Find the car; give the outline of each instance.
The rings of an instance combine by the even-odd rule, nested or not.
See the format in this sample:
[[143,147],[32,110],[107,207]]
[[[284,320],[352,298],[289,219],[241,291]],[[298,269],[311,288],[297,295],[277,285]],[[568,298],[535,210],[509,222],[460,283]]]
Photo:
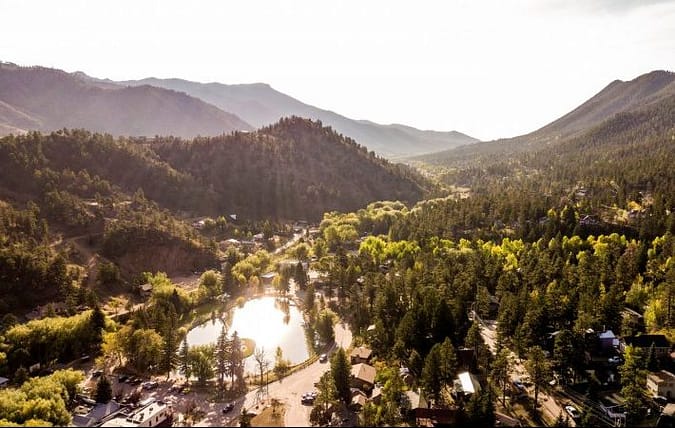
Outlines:
[[654,402],[661,406],[666,406],[668,403],[668,398],[667,398],[663,396],[657,396],[653,397],[653,399]]
[[233,402],[230,402],[226,404],[222,410],[222,412],[223,414],[228,413],[233,410],[233,409],[235,405]]
[[327,353],[326,355],[325,353],[320,355],[319,360],[322,364],[323,363],[327,362]]
[[155,381],[145,381],[147,382],[143,382],[141,385],[143,389],[150,390],[156,388],[158,385],[159,384]]
[[607,359],[610,364],[620,364],[622,361],[620,357],[618,356],[613,356]]
[[578,419],[581,415],[580,411],[575,408],[574,406],[570,405],[566,405],[565,407],[565,411],[574,419]]
[[513,384],[517,389],[521,390],[521,391],[526,389],[525,385],[518,379],[517,379],[513,381]]
[[119,383],[123,383],[127,381],[129,378],[129,376],[125,374],[123,374],[118,376],[118,381]]
[[91,376],[92,378],[96,378],[100,377],[103,373],[103,371],[101,370],[96,370],[94,371],[93,371]]

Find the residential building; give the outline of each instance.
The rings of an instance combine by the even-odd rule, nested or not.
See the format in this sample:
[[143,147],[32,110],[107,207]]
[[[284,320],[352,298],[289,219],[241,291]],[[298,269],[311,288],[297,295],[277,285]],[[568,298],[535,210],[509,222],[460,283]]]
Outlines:
[[675,375],[669,371],[661,370],[661,371],[647,374],[647,379],[646,386],[648,390],[654,397],[659,396],[663,396],[669,398],[675,398]]
[[372,354],[372,350],[364,346],[360,346],[353,349],[350,354],[351,364],[368,363],[370,359]]
[[376,373],[376,369],[374,367],[364,363],[358,363],[360,364],[353,365],[351,371],[351,381],[352,387],[358,388],[367,393],[371,392],[374,386]]
[[630,345],[643,351],[644,353],[648,351],[652,344],[654,344],[656,357],[659,358],[667,358],[670,353],[671,346],[665,335],[657,334],[645,334],[641,335],[624,337],[620,344],[621,351],[624,352],[626,347]]
[[101,425],[103,427],[154,427],[167,424],[173,417],[172,409],[163,402],[152,399],[141,403],[141,406],[132,413],[125,417],[117,417],[106,422]]
[[481,389],[480,383],[474,375],[466,371],[458,374],[457,378],[454,382],[454,391],[456,395],[461,395],[468,396],[475,393],[480,391]]

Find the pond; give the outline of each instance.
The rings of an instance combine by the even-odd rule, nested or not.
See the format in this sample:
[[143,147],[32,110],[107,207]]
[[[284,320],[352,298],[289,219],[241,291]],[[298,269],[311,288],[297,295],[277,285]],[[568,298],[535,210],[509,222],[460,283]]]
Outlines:
[[[263,297],[247,301],[243,306],[233,308],[226,318],[231,321],[226,328],[229,337],[236,331],[240,338],[251,338],[255,343],[257,348],[264,348],[266,357],[270,364],[270,369],[274,367],[276,347],[281,347],[284,359],[289,360],[293,365],[305,361],[309,356],[302,315],[298,308],[291,302],[289,304],[274,297]],[[219,319],[207,322],[190,330],[187,335],[187,341],[190,346],[215,343],[222,329],[223,321]],[[258,368],[253,356],[245,359],[245,371],[257,374]]]

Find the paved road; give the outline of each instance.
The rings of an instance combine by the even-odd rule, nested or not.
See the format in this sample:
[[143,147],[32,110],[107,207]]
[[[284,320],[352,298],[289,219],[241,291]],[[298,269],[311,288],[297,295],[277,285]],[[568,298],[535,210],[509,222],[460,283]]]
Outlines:
[[[554,420],[562,413],[563,417],[567,414],[562,407],[554,398],[545,391],[540,388],[539,395],[539,403],[542,409],[547,416],[549,420]],[[481,334],[486,344],[492,353],[496,354],[496,336],[497,338],[496,323],[494,320],[483,320],[481,323]],[[521,360],[510,350],[512,365],[510,376],[512,381],[517,379],[521,379],[529,375]],[[528,387],[528,394],[533,397],[534,393],[534,387]],[[570,426],[576,426],[573,420],[569,419]]]

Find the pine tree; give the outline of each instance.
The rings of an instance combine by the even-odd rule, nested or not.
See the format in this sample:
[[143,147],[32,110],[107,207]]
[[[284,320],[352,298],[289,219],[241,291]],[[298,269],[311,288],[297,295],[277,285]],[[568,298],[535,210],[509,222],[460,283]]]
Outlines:
[[187,341],[187,337],[185,337],[183,341],[182,347],[180,348],[179,359],[179,369],[181,373],[185,376],[187,381],[191,378],[192,372],[190,361],[189,352],[189,345]]
[[216,360],[216,373],[218,377],[219,386],[222,391],[225,377],[229,371],[228,367],[230,350],[230,344],[225,327],[223,325],[216,344],[215,354]]
[[108,403],[112,398],[112,387],[110,382],[105,375],[101,375],[96,385],[95,398],[96,403]]
[[344,349],[340,347],[331,359],[331,373],[337,392],[337,396],[344,402],[348,404],[351,400],[350,381],[351,369],[351,365]]
[[438,344],[431,349],[424,362],[424,367],[422,371],[422,376],[421,380],[423,388],[427,392],[428,396],[436,402],[440,401],[443,384],[440,374],[442,371],[440,348]]
[[177,352],[179,347],[177,333],[175,329],[176,321],[176,313],[171,305],[167,318],[166,326],[164,330],[162,352],[160,367],[162,371],[167,373],[167,379],[169,379],[171,371],[175,369],[178,365],[178,357]]

